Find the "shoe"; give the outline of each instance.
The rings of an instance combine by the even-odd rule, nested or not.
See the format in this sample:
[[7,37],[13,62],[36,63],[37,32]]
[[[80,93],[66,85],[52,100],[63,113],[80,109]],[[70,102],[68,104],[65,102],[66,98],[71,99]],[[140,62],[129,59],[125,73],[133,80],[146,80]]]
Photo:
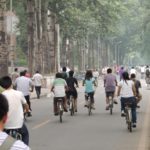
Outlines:
[[75,112],[77,112],[77,109],[75,109]]
[[137,104],[136,108],[140,108],[139,104],[138,106]]
[[136,128],[136,123],[133,123],[132,126],[134,128]]
[[118,102],[116,101],[114,101],[114,104],[118,104]]
[[126,115],[123,110],[121,113],[122,118],[123,117],[127,116]]
[[68,112],[69,111],[65,108],[64,107],[64,112]]
[[55,116],[58,116],[58,113],[54,113]]
[[67,101],[67,104],[70,105],[70,103],[71,102]]
[[106,106],[106,110],[109,110],[109,106]]
[[27,115],[27,117],[31,117],[32,116],[31,112],[28,112]]
[[91,107],[94,111],[95,109],[94,104],[93,103]]

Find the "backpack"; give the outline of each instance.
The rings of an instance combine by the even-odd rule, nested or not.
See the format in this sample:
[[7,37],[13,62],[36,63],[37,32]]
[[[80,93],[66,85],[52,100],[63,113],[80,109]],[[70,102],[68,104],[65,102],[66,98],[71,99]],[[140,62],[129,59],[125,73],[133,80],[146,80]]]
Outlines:
[[146,72],[146,76],[149,77],[150,73],[149,69],[147,69]]
[[15,139],[8,135],[7,137],[0,147],[0,150],[10,150],[13,145],[16,141]]

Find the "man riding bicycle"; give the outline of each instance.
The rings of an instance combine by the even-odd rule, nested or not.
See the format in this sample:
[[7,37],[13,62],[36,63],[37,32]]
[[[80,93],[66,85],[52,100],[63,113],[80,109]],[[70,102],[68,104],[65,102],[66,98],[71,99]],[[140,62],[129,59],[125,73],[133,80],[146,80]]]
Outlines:
[[[107,75],[105,75],[104,80],[104,84],[106,95],[106,110],[109,110],[109,96],[113,96],[111,97],[114,98],[114,95],[117,84],[116,76],[112,74],[112,70],[113,69],[109,68],[107,70]],[[118,104],[116,103],[118,102],[114,101],[115,104]]]
[[75,101],[75,112],[77,112],[77,98],[78,94],[77,96],[77,91],[75,87],[75,84],[78,88],[78,83],[77,79],[73,77],[74,73],[75,72],[71,70],[70,72],[69,70],[69,78],[66,79],[67,84],[68,88],[68,91],[66,92],[67,96],[68,103],[69,105],[70,96],[74,96],[73,97]]
[[61,78],[63,77],[62,76],[61,73],[56,73],[56,78],[53,83],[52,86],[51,91],[54,92],[54,114],[57,115],[58,115],[57,104],[57,102],[59,98],[63,99],[63,101],[64,111],[67,112],[67,108],[65,100],[66,100],[65,96],[66,98],[66,94],[65,92],[68,88],[67,89],[67,84],[65,80]]

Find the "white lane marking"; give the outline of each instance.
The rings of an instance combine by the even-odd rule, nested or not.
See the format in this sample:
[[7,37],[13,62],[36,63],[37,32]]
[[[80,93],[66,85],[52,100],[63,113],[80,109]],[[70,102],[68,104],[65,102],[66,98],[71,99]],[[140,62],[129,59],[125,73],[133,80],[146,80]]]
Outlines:
[[147,150],[149,146],[149,132],[150,124],[149,126],[150,120],[150,116],[149,118],[150,111],[149,107],[150,109],[150,100],[149,98],[146,110],[146,113],[144,119],[143,128],[140,140],[138,145],[138,149],[136,150]]
[[49,120],[51,119],[47,120],[39,124],[38,124],[31,129],[34,130],[35,130],[49,123],[51,120]]

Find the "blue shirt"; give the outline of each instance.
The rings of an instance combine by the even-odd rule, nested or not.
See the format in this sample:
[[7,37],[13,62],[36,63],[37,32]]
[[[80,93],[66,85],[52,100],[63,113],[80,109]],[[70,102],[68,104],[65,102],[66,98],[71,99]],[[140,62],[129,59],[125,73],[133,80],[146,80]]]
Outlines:
[[92,78],[89,80],[86,79],[85,82],[85,92],[87,93],[94,92],[94,85],[93,84],[95,80],[96,79]]

